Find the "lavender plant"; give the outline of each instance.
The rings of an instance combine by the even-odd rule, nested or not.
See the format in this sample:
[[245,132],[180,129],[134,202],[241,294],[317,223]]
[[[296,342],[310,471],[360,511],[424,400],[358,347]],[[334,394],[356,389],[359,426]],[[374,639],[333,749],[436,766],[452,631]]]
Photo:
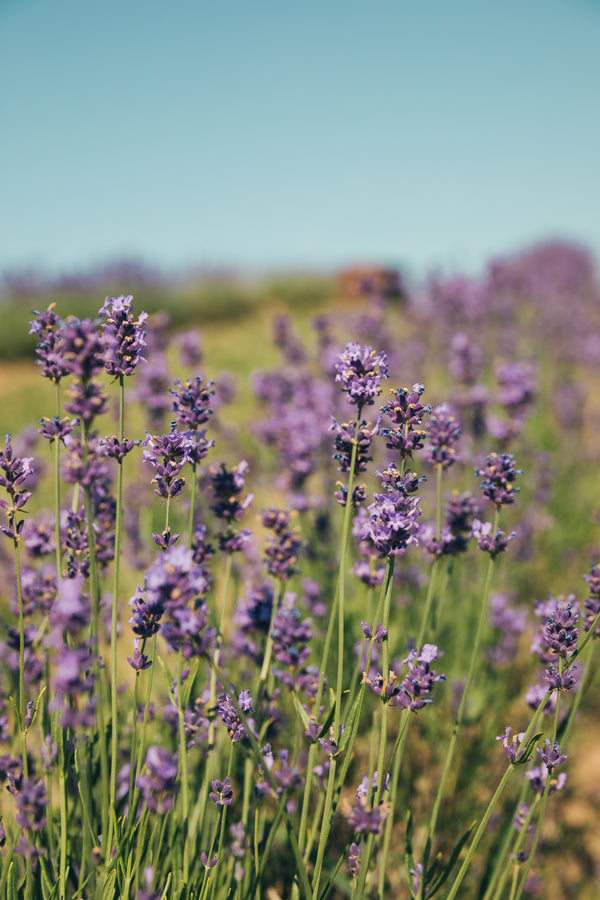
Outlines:
[[[522,362],[495,364],[500,404],[519,426],[501,436],[492,419],[462,435],[469,402],[457,394],[431,408],[421,382],[391,390],[391,398],[373,411],[397,356],[352,340],[336,348],[330,323],[317,322],[319,365],[282,318],[274,333],[286,367],[255,377],[255,387],[270,416],[255,429],[259,448],[225,445],[226,429],[216,430],[210,405],[220,386],[188,368],[201,362],[198,341],[182,341],[179,377],[170,379],[164,339],[144,314],[134,315],[132,296],[107,298],[95,319],[61,319],[52,307],[31,321],[42,375],[55,385],[54,408],[39,425],[52,459],[51,474],[35,483],[41,465],[7,437],[0,459],[4,545],[0,562],[13,588],[3,597],[6,632],[0,715],[0,777],[4,785],[0,830],[0,894],[11,898],[183,898],[252,900],[269,895],[285,898],[484,897],[525,897],[541,861],[546,822],[564,794],[579,715],[593,689],[594,643],[600,631],[600,577],[593,563],[582,601],[573,593],[533,604],[505,599],[513,568],[502,564],[520,545],[517,496],[530,500],[530,484],[505,444],[519,442],[535,403],[534,368]],[[450,371],[463,389],[473,391],[486,366],[483,299],[506,290],[497,273],[483,286],[460,279],[430,286],[444,320],[438,327],[451,348]],[[461,797],[461,789],[485,765],[491,781]],[[381,303],[364,327],[383,336],[386,310]],[[254,496],[266,499],[259,517],[251,519]],[[115,397],[116,425],[106,423]],[[215,447],[223,461],[207,461]],[[52,514],[42,504],[53,493]],[[532,634],[530,654],[521,636]]]

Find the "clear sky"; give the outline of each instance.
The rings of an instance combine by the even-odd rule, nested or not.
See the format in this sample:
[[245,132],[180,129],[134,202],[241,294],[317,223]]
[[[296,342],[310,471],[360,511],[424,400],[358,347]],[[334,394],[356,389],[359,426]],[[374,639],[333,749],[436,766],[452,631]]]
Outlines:
[[600,257],[600,2],[596,0],[166,0],[0,0],[0,270],[39,265],[52,271],[74,269],[126,256],[162,266],[223,265],[255,270],[292,267],[328,268],[353,261],[400,263],[417,273],[432,265],[475,268],[487,259],[552,236],[581,241]]

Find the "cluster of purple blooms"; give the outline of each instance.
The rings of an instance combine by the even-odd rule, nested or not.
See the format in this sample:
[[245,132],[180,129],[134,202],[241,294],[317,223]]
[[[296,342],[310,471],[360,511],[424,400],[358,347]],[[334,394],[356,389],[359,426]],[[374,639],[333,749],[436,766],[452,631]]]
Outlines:
[[[106,671],[100,655],[110,638],[90,636],[94,611],[106,619],[103,598],[94,595],[91,560],[104,575],[114,557],[116,505],[112,473],[141,442],[144,463],[152,468],[154,492],[168,512],[166,531],[151,536],[161,552],[146,568],[129,606],[136,688],[139,674],[155,665],[148,643],[158,636],[169,652],[179,655],[179,668],[160,718],[153,707],[132,710],[134,722],[152,721],[152,741],[164,719],[171,742],[169,749],[147,741],[136,772],[119,759],[119,810],[126,824],[134,789],[146,812],[176,818],[185,793],[186,751],[194,752],[206,766],[205,795],[220,810],[222,838],[228,809],[238,807],[237,766],[223,776],[206,760],[215,743],[210,735],[220,721],[235,754],[249,754],[266,739],[255,773],[255,797],[269,796],[290,816],[298,807],[295,796],[314,775],[321,787],[350,740],[343,722],[330,730],[322,690],[328,681],[318,668],[308,664],[313,642],[313,619],[327,612],[318,587],[303,584],[304,594],[286,589],[302,557],[312,564],[321,549],[302,540],[303,514],[320,507],[308,499],[307,480],[318,473],[323,447],[350,479],[367,472],[381,442],[393,458],[377,473],[381,487],[367,506],[365,485],[353,485],[354,534],[360,557],[352,569],[371,589],[382,581],[386,567],[421,542],[435,558],[465,552],[471,539],[494,559],[515,538],[482,521],[480,503],[468,492],[449,494],[439,526],[421,526],[420,476],[406,467],[417,452],[441,475],[466,454],[459,442],[466,403],[458,397],[433,409],[422,402],[423,384],[395,390],[372,425],[360,418],[365,407],[374,405],[388,374],[388,354],[352,341],[336,357],[326,321],[317,322],[322,359],[357,415],[343,423],[329,387],[310,375],[306,352],[284,317],[276,323],[275,341],[288,366],[276,376],[257,376],[256,393],[271,406],[272,420],[262,426],[262,435],[278,452],[286,501],[299,501],[291,508],[268,507],[260,516],[268,533],[262,561],[271,580],[261,579],[261,562],[248,530],[237,525],[254,500],[246,491],[249,463],[215,464],[197,471],[214,444],[203,429],[213,414],[214,383],[199,377],[169,381],[164,331],[152,328],[145,313],[134,318],[131,296],[107,298],[96,320],[60,319],[51,307],[31,322],[42,374],[56,384],[71,377],[64,406],[71,418],[43,418],[39,432],[61,454],[62,480],[73,488],[73,498],[57,524],[22,519],[34,479],[32,458],[16,454],[9,436],[0,455],[0,502],[8,520],[0,529],[17,544],[23,543],[29,562],[22,570],[19,596],[12,605],[23,624],[7,631],[6,660],[14,673],[25,663],[24,684],[42,687],[44,676],[44,651],[48,651],[50,700],[45,715],[57,717],[42,743],[41,764],[1,756],[0,773],[14,799],[14,822],[30,835],[29,855],[49,819],[48,787],[42,774],[97,752],[89,738],[97,724]],[[574,597],[551,599],[535,608],[542,623],[533,645],[546,669],[536,696],[567,691],[575,684],[573,657],[582,630],[600,632],[600,569],[595,563],[586,579],[590,593],[581,611]],[[414,713],[432,703],[433,688],[447,678],[432,668],[442,654],[433,643],[409,650],[402,662],[375,673],[388,630],[360,623],[374,656],[363,680],[384,704]],[[480,317],[486,293],[475,284],[459,281],[431,286],[451,312],[452,326],[466,327],[452,338],[451,371],[468,391],[473,410],[483,354],[465,333]],[[99,376],[123,382],[144,362],[150,357],[136,389],[164,396],[147,407],[151,429],[143,442],[99,435],[92,427],[109,408],[109,394]],[[381,834],[393,808],[388,777],[364,776],[344,814],[352,835],[348,856],[350,874],[359,876],[364,843]],[[212,535],[225,555],[243,551],[252,576],[235,606],[232,629],[218,638],[210,602]],[[488,433],[497,430],[502,448],[522,428],[535,394],[535,371],[526,363],[497,366],[498,402],[515,422],[514,435],[487,420]],[[483,495],[500,511],[515,500],[519,470],[511,453],[492,453],[477,470]],[[551,777],[567,758],[557,742],[546,741],[527,777],[533,791],[551,793],[563,787],[567,776]],[[284,697],[302,710],[310,751],[328,759],[306,776],[304,749],[282,747],[288,728]],[[187,542],[170,530],[171,501],[184,496],[190,470],[204,507],[191,511]],[[231,826],[229,878],[241,883],[250,858],[246,821]],[[502,652],[513,655],[523,616],[505,603],[493,609],[493,624],[512,638]],[[499,738],[510,764],[530,762],[533,750],[508,728]],[[236,690],[227,679],[240,677],[249,685],[264,662],[266,647],[272,648],[273,665],[257,691]],[[223,858],[211,848],[197,855],[206,879]],[[157,897],[153,862],[144,872],[139,897]],[[35,702],[27,698],[22,734],[26,735],[39,713]],[[182,352],[197,364],[202,356],[196,339],[181,344]],[[335,498],[343,507],[349,502],[349,486],[338,482]],[[420,863],[411,872],[416,893],[426,872]],[[199,675],[212,661],[217,689]],[[8,717],[0,714],[0,741],[9,733]],[[237,591],[240,563],[228,558]],[[50,570],[46,558],[58,552],[59,572]],[[328,508],[321,517],[324,536],[333,516]],[[198,520],[212,512],[212,529]],[[164,429],[167,412],[175,420]]]

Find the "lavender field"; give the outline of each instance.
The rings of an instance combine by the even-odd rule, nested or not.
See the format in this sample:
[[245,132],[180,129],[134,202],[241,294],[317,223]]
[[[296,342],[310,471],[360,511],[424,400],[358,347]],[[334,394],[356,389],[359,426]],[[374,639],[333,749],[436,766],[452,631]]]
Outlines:
[[241,299],[220,293],[212,307],[176,304],[165,287],[71,295],[90,312],[74,318],[66,297],[22,298],[5,319],[16,343],[31,341],[32,356],[0,366],[6,438],[0,447],[2,662],[0,686],[0,897],[17,898],[320,900],[327,898],[549,898],[591,898],[600,890],[597,638],[600,634],[600,378],[600,285],[594,261],[584,249],[556,242],[490,263],[482,277],[437,275],[401,291],[346,297],[334,283],[302,284]]

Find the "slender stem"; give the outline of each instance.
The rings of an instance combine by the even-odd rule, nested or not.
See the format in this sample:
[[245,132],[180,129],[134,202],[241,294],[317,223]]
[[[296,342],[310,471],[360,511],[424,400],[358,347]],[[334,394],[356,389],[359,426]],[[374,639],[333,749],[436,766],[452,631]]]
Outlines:
[[[508,766],[483,816],[471,843],[466,856],[446,900],[454,900],[460,887],[495,807],[516,765],[511,762]],[[547,691],[538,706],[527,728],[521,743],[521,747],[526,747],[533,734],[537,721],[551,694],[551,691]]]
[[[445,762],[427,832],[427,841],[431,840],[434,834],[446,783],[451,770],[459,732],[462,723],[468,695],[474,678],[475,668],[480,656],[480,649],[484,627],[488,611],[488,599],[494,565],[494,559],[490,554],[476,633],[467,674],[458,710],[454,724],[450,744],[446,756]],[[497,529],[498,511],[496,510],[491,534],[495,534]]]
[[[122,507],[123,479],[123,461],[119,460],[117,472],[117,488],[115,522],[113,583],[111,619],[111,759],[110,782],[110,816],[108,838],[105,849],[105,860],[108,865],[112,848],[113,834],[116,830],[116,789],[118,754],[118,718],[117,695],[117,642],[120,562]],[[119,441],[124,442],[124,377],[121,373],[119,377]]]
[[183,880],[186,885],[189,879],[189,832],[188,828],[189,812],[189,778],[187,760],[187,744],[185,732],[185,726],[184,711],[182,703],[182,679],[183,655],[180,650],[177,672],[177,694],[178,716],[178,727],[180,751],[180,766],[182,793],[182,828],[184,837],[183,856]]
[[[223,641],[223,635],[225,624],[228,598],[229,584],[231,576],[232,562],[232,554],[228,553],[226,559],[226,563],[222,598],[219,623],[213,655],[213,663],[210,676],[209,708],[212,712],[216,698],[216,691],[217,673],[220,662],[220,651]],[[215,740],[215,722],[212,717],[209,724],[208,739],[209,752],[214,746]]]
[[[55,534],[56,548],[55,550],[57,577],[60,581],[62,577],[62,556],[61,537],[60,514],[61,479],[60,478],[60,442],[58,438],[54,439],[54,498]],[[59,419],[61,410],[60,391],[59,382],[55,381],[56,408],[56,414]]]
[[[547,768],[546,780],[542,797],[540,810],[533,842],[521,879],[515,900],[519,900],[522,895],[540,837],[549,792],[551,777],[551,770]],[[553,721],[553,733],[551,743],[552,747],[556,739],[558,728],[558,720],[561,694],[558,690],[557,695]],[[566,662],[561,659],[561,675],[566,667]]]
[[194,532],[195,506],[196,500],[197,478],[197,468],[196,463],[193,463],[192,468],[190,492],[190,504],[188,526],[188,545],[191,548]]

